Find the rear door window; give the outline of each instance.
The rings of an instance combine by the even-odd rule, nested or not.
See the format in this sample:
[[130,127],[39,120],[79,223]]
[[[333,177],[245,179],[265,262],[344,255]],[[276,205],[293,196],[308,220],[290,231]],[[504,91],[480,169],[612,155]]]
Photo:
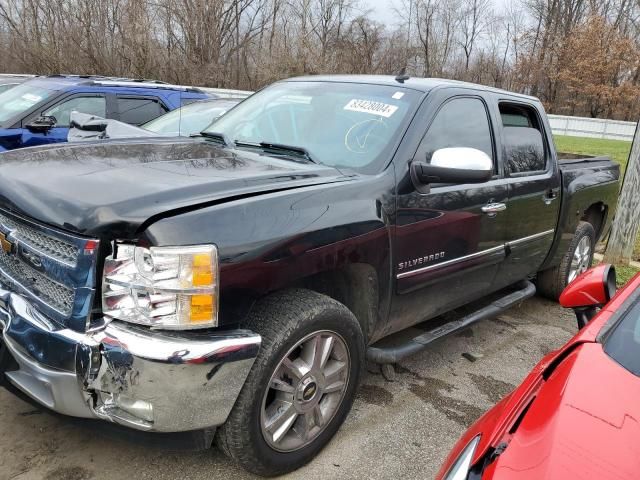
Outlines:
[[543,130],[538,117],[534,108],[518,104],[500,103],[499,107],[502,124],[503,141],[506,158],[506,164],[510,174],[532,174],[545,172],[547,164],[547,157],[543,134]]
[[168,111],[157,98],[145,97],[128,97],[118,96],[117,103],[120,121],[135,125],[140,125],[160,116]]

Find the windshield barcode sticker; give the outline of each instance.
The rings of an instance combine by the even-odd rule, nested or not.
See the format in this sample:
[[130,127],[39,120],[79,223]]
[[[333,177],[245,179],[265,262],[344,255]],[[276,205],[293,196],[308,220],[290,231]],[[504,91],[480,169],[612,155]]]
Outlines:
[[357,99],[352,99],[344,108],[344,110],[354,111],[359,112],[382,116],[388,118],[392,116],[397,111],[398,107],[393,105],[373,101]]

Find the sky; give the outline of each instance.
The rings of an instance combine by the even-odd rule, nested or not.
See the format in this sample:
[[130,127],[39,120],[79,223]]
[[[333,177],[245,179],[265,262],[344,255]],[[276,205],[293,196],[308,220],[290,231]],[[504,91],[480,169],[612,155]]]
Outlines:
[[389,0],[361,0],[364,7],[372,9],[373,16],[377,21],[390,25],[394,25],[396,15],[393,10],[393,1]]
[[[373,16],[374,19],[389,26],[394,26],[397,22],[397,16],[394,10],[394,4],[398,4],[399,0],[361,0],[363,7],[372,10]],[[499,9],[511,0],[493,0],[494,5]]]

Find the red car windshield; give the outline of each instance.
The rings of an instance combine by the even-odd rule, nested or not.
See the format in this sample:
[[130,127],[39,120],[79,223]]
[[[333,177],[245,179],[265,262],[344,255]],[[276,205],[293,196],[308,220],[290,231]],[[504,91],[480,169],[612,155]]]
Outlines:
[[607,354],[618,363],[635,375],[640,376],[640,300],[637,300],[612,329],[606,337],[604,341],[604,349]]

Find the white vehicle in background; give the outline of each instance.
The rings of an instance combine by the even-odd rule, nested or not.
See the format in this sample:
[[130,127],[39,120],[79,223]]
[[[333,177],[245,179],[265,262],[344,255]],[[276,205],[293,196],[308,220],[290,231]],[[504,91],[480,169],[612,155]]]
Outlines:
[[198,134],[205,129],[215,120],[240,102],[242,98],[217,98],[215,99],[196,101],[158,117],[140,126],[136,126],[115,120],[76,112],[71,113],[71,126],[68,136],[68,142],[147,137],[170,136],[189,136]]
[[198,88],[203,91],[219,98],[241,98],[243,99],[253,94],[253,91],[242,90],[230,89],[219,88],[199,87],[193,87]]

